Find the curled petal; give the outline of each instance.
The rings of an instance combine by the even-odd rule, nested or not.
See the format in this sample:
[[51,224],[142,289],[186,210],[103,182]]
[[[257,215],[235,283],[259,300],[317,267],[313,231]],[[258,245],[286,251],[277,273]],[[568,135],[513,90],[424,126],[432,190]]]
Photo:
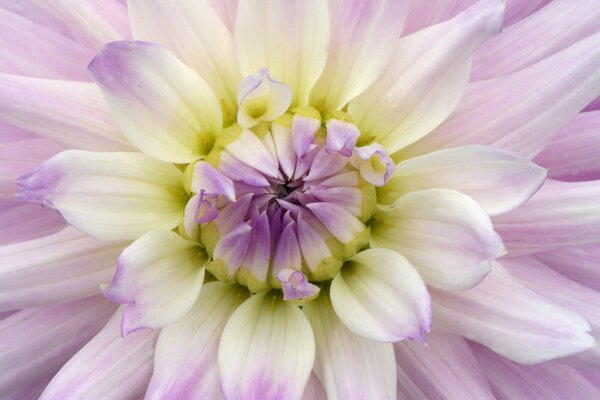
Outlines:
[[238,94],[239,108],[237,116],[237,121],[239,125],[245,128],[250,128],[262,121],[272,121],[283,115],[290,105],[292,98],[292,93],[290,88],[283,83],[275,80],[271,77],[266,69],[261,69],[256,73],[243,79],[238,86]]
[[307,281],[306,277],[301,271],[289,269],[284,269],[277,274],[277,278],[281,282],[284,296],[284,300],[290,300],[309,299],[314,297],[319,293],[320,289],[319,287]]
[[353,163],[358,166],[361,176],[368,182],[376,186],[382,186],[387,182],[394,172],[396,167],[393,161],[382,146],[374,142],[373,144],[362,147],[356,147],[354,150],[355,157],[354,158]]
[[352,123],[336,119],[330,119],[326,125],[327,133],[325,149],[330,153],[337,152],[346,157],[350,157],[353,151],[360,133],[359,129]]

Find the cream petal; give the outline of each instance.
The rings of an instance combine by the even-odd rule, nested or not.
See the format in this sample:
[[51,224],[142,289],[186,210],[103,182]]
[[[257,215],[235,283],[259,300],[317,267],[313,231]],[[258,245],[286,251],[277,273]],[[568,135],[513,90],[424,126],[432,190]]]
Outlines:
[[446,290],[462,290],[472,287],[480,282],[490,270],[490,262],[505,253],[502,241],[495,231],[487,214],[473,199],[456,191],[443,189],[427,189],[409,193],[401,197],[390,208],[383,208],[375,214],[375,221],[372,225],[370,243],[372,247],[382,247],[392,249],[403,255],[414,266],[429,285]]
[[325,66],[330,29],[329,13],[326,0],[240,0],[238,9],[235,30],[235,40],[239,65],[244,76],[252,74],[261,68],[268,68],[272,76],[291,88],[293,95],[292,106],[303,106],[308,104],[310,92]]
[[244,302],[233,314],[227,323],[220,341],[218,359],[221,383],[221,387],[226,398],[251,400],[300,399],[312,368],[315,355],[315,342],[310,325],[298,307],[283,300],[271,292],[263,292],[253,296]]
[[210,151],[216,136],[221,130],[223,120],[219,101],[211,89],[200,76],[168,51],[158,45],[144,42],[123,42],[108,43],[89,65],[88,69],[101,89],[114,119],[130,142],[144,152],[163,161],[178,163],[188,163],[204,156]]
[[69,224],[95,237],[106,240],[134,239],[151,230],[161,228],[170,229],[178,225],[187,199],[181,183],[183,174],[177,167],[138,153],[97,153],[73,150],[67,150],[40,165],[35,170],[19,179],[19,184],[25,189],[18,195],[25,200],[40,203],[58,210]]

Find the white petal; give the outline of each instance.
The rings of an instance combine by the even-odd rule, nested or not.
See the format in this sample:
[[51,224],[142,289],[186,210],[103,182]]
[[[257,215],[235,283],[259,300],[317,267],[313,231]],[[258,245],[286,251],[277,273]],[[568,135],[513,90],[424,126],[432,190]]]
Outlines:
[[158,328],[175,321],[187,313],[197,299],[203,283],[207,258],[195,243],[187,241],[171,231],[157,230],[146,234],[138,239],[123,251],[118,260],[117,271],[110,285],[102,289],[104,294],[111,301],[128,305],[124,313],[121,328],[123,336],[142,328]]
[[330,24],[327,2],[322,0],[241,0],[237,12],[237,20],[235,30],[235,39],[240,67],[244,76],[252,74],[261,68],[268,68],[272,76],[290,87],[293,94],[292,106],[300,106],[307,105],[310,91],[324,68],[327,56],[327,46],[329,42]]
[[115,120],[129,141],[144,152],[164,161],[179,163],[190,162],[207,154],[222,126],[222,115],[218,99],[199,75],[165,49],[157,45],[143,42],[112,42],[104,47],[91,63],[88,69],[100,87]]
[[95,237],[105,240],[134,239],[148,231],[160,228],[171,229],[179,223],[185,204],[186,196],[181,183],[182,179],[182,172],[173,165],[161,162],[143,154],[135,153],[98,153],[70,150],[61,153],[42,164],[29,174],[20,178],[19,183],[24,189],[19,195],[25,200],[42,203],[60,211],[67,222],[77,228]]
[[385,247],[396,251],[406,257],[429,285],[446,290],[462,290],[473,286],[480,282],[490,270],[490,261],[504,254],[504,247],[487,214],[473,199],[456,191],[443,189],[427,189],[408,193],[397,200],[391,207],[378,211],[375,216],[370,242],[372,247]]
[[397,342],[406,338],[424,341],[424,332],[429,332],[431,325],[431,301],[425,284],[415,269],[399,253],[386,249],[367,249],[346,260],[346,264],[332,282],[330,292],[332,303],[337,315],[352,332],[368,339],[383,342]]
[[245,301],[233,314],[226,325],[220,342],[218,360],[223,393],[226,398],[250,400],[300,399],[312,368],[315,355],[315,343],[310,325],[298,307],[279,298],[271,292],[262,292]]
[[360,400],[391,400],[396,399],[396,381],[394,352],[392,344],[374,342],[353,334],[344,325],[337,317],[326,294],[323,294],[305,305],[303,309],[313,328],[317,348],[314,371],[324,387],[329,399]]
[[[205,1],[169,0],[130,0],[128,4],[133,35],[135,39],[148,41],[160,44],[172,51],[177,57],[195,70],[211,87],[224,106],[224,113],[226,118],[235,118],[237,107],[236,86],[242,78],[236,60],[234,42],[232,34],[218,17],[212,7]],[[220,5],[226,6],[228,1],[219,0]]]
[[197,302],[187,315],[180,320],[163,328],[160,333],[155,352],[154,370],[145,399],[154,400],[173,398],[217,399],[221,397],[217,360],[219,343],[224,327],[232,313],[248,296],[247,291],[240,286],[211,281],[204,286]]
[[504,6],[501,0],[483,0],[450,21],[429,28],[402,39],[398,44],[396,54],[376,83],[349,105],[349,112],[361,130],[365,140],[373,137],[388,150],[390,154],[423,137],[442,122],[453,110],[460,99],[467,84],[470,70],[470,55],[482,43],[500,30]]
[[279,118],[287,111],[292,99],[292,92],[290,88],[283,83],[273,79],[266,68],[262,68],[257,72],[244,78],[238,85],[238,94],[239,108],[237,116],[237,122],[244,128],[250,128],[255,126],[262,121],[273,121]]
[[404,194],[416,190],[432,188],[444,188],[456,190],[471,197],[479,203],[489,215],[501,214],[516,208],[526,202],[542,185],[547,172],[530,161],[509,152],[484,146],[465,146],[452,149],[442,150],[400,162],[391,180],[383,187],[378,189],[378,202],[389,205]]
[[144,394],[152,372],[153,352],[158,332],[147,330],[133,333],[125,338],[120,338],[119,327],[122,311],[118,310],[103,329],[62,367],[43,392],[39,400],[62,400],[67,398],[94,399],[108,399],[135,398]]
[[122,242],[99,241],[69,226],[56,233],[45,237],[0,247],[0,310],[9,310],[40,306],[57,302],[62,302],[85,297],[100,293],[98,285],[109,280],[113,273],[118,255],[126,245]]
[[434,319],[433,330],[460,335],[485,345],[501,355],[522,364],[533,364],[577,353],[595,345],[594,339],[586,333],[590,330],[589,322],[579,315],[569,310],[554,304],[521,285],[504,270],[499,264],[495,264],[491,273],[477,287],[461,292],[444,292],[437,290],[431,290]]
[[397,38],[400,37],[408,9],[408,0],[385,0],[376,2],[369,0],[329,0],[332,29],[326,65],[311,95],[311,103],[319,109],[327,110],[334,109],[338,110],[369,87],[380,75],[392,57]]

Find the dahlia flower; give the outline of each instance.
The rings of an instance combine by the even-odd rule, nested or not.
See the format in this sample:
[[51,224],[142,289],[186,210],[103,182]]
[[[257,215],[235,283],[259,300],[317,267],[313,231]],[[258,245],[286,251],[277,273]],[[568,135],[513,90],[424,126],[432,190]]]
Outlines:
[[600,330],[600,66],[600,4],[599,0],[125,0],[0,0],[0,171],[0,399],[357,399],[600,399],[600,349],[594,340]]

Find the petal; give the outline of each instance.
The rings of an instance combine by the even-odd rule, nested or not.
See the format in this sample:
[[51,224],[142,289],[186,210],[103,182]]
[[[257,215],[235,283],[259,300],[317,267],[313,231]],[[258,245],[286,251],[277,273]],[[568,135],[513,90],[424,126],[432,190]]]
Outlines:
[[479,0],[421,0],[410,2],[409,13],[403,31],[403,37],[428,27],[445,21],[453,17],[461,12],[466,8],[477,2]]
[[122,135],[114,123],[99,91],[93,83],[49,80],[10,75],[0,74],[0,119],[4,122],[54,141],[68,148],[72,148],[99,151],[116,151],[133,149]]
[[[472,80],[482,80],[505,75],[518,71],[546,58],[598,31],[600,27],[600,9],[595,2],[563,0],[555,0],[521,22],[506,29],[500,34],[484,44],[476,53],[473,60]],[[511,7],[507,7],[507,18],[510,18]],[[552,32],[552,37],[548,38],[548,32]],[[512,3],[528,3],[522,1]]]
[[302,400],[328,400],[324,389],[322,385],[314,373],[311,373],[310,377],[304,391],[303,395]]
[[478,202],[489,215],[501,214],[516,208],[526,202],[542,185],[546,175],[546,171],[525,159],[509,152],[484,146],[464,146],[456,148],[437,151],[400,162],[391,180],[377,191],[377,201],[384,204],[391,204],[402,195],[415,190],[434,188],[445,188],[455,190],[468,195]]
[[227,323],[220,341],[218,359],[222,391],[226,398],[242,398],[247,400],[300,399],[310,374],[313,365],[315,352],[315,343],[310,325],[298,307],[281,299],[269,292],[262,292],[245,301],[233,314]]
[[562,128],[552,139],[550,143],[536,157],[534,161],[549,170],[548,174],[550,178],[566,181],[587,181],[600,179],[600,159],[598,155],[600,151],[600,136],[598,132],[600,128],[600,111],[594,111],[579,114]]
[[19,183],[24,189],[19,195],[25,200],[42,203],[60,211],[67,222],[77,228],[95,237],[106,240],[135,239],[145,232],[160,228],[171,229],[179,223],[185,204],[185,193],[181,185],[182,175],[181,171],[173,165],[161,162],[143,154],[135,153],[97,153],[69,150],[61,153],[42,164],[29,174],[20,178]]
[[346,264],[332,282],[330,292],[332,304],[340,320],[354,333],[371,340],[382,342],[397,342],[407,338],[423,341],[425,332],[429,332],[431,327],[431,301],[425,284],[418,273],[403,256],[393,251],[386,249],[367,249],[346,260]]
[[219,101],[210,88],[199,75],[162,47],[150,43],[135,41],[137,42],[115,42],[107,44],[87,68],[101,89],[114,118],[128,140],[144,152],[164,161],[179,163],[187,163],[206,155],[211,148],[215,137],[222,127],[222,117]]
[[187,313],[195,302],[200,292],[204,278],[205,271],[203,267],[208,259],[197,245],[182,238],[173,232],[157,230],[146,234],[127,247],[119,257],[116,273],[110,285],[103,289],[103,294],[111,301],[128,305],[124,313],[121,328],[123,336],[142,328],[159,328],[177,320]]
[[468,400],[491,400],[495,399],[486,377],[482,372],[478,361],[472,352],[466,340],[462,337],[434,332],[427,335],[426,345],[413,341],[404,341],[394,345],[397,369],[399,398],[420,399],[442,399],[451,394],[453,398]]
[[222,332],[230,316],[235,310],[248,296],[247,291],[240,286],[218,282],[210,282],[205,285],[194,307],[180,320],[163,328],[160,333],[155,352],[154,371],[145,398],[149,400],[172,398],[220,399],[218,367],[217,368],[218,347]]
[[[3,372],[0,378],[0,395],[3,399],[12,398],[10,394],[40,379],[44,379],[46,384],[62,365],[98,332],[114,312],[115,306],[99,296],[87,298],[51,306],[21,310],[0,322],[0,341],[2,345],[0,352],[0,367]],[[43,388],[31,398],[38,398]],[[30,397],[19,397],[22,399]]]
[[505,3],[499,0],[483,0],[448,22],[437,25],[402,39],[395,50],[395,55],[377,82],[349,105],[349,112],[361,130],[364,142],[374,138],[391,154],[423,137],[442,122],[454,109],[460,99],[467,84],[470,70],[470,56],[477,47],[500,30]]
[[[135,39],[161,44],[171,51],[181,60],[194,69],[211,87],[224,106],[224,113],[226,118],[234,118],[237,108],[236,85],[242,79],[236,60],[234,42],[232,34],[218,17],[212,7],[205,1],[167,0],[130,0],[128,4],[133,35]],[[220,7],[227,7],[228,1],[219,0]]]
[[368,182],[376,186],[382,186],[387,182],[394,172],[396,167],[393,161],[382,146],[377,143],[372,143],[372,144],[354,149],[355,159],[353,162],[359,169],[361,176]]
[[66,227],[60,231],[45,237],[4,246],[0,246],[0,310],[10,310],[41,306],[52,303],[68,301],[101,293],[98,286],[112,277],[116,259],[125,246],[123,242],[108,242],[96,240],[70,227]]
[[237,93],[238,93],[239,109],[237,115],[237,122],[244,128],[250,128],[255,126],[262,121],[273,121],[279,118],[287,111],[292,99],[292,91],[287,85],[272,78],[267,69],[263,68],[254,74],[248,76],[239,83]]
[[127,9],[124,5],[117,1],[95,0],[87,0],[84,2],[77,0],[59,0],[51,2],[39,2],[42,7],[57,17],[64,23],[68,30],[77,41],[84,43],[95,51],[99,49],[105,43],[117,40],[131,39]]
[[598,269],[598,260],[600,260],[600,243],[592,243],[584,245],[563,247],[534,254],[533,257],[563,275],[579,283],[594,289],[600,291],[600,272]]
[[574,369],[568,366],[551,362],[528,366],[518,364],[495,354],[482,346],[470,344],[495,394],[502,399],[556,400],[579,398],[580,399],[591,399],[600,397],[600,389],[589,382]]
[[261,172],[269,177],[277,178],[278,172],[278,166],[269,151],[260,140],[252,131],[245,129],[241,133],[237,139],[225,147],[228,152],[248,166],[256,170]]
[[482,208],[471,198],[458,192],[444,189],[427,189],[409,193],[401,197],[389,208],[380,210],[375,216],[375,222],[371,227],[371,236],[370,243],[372,247],[385,247],[396,251],[404,256],[414,266],[429,285],[445,290],[460,290],[472,287],[481,281],[491,269],[490,261],[504,254],[504,247],[500,238],[494,230],[489,218]]
[[518,0],[507,0],[507,8],[504,21],[504,26],[508,26],[521,20],[526,18],[540,9],[547,6],[546,5],[556,0],[530,0],[526,1]]
[[208,0],[208,2],[218,15],[230,31],[233,32],[235,28],[236,17],[239,0]]
[[560,128],[596,97],[600,88],[600,73],[597,67],[600,62],[600,34],[595,34],[527,68],[503,77],[471,83],[457,108],[445,122],[429,135],[400,153],[398,157],[408,157],[447,147],[455,147],[470,144],[491,145],[509,150],[531,159],[540,152]]
[[346,328],[336,315],[327,294],[323,294],[316,299],[306,304],[303,309],[313,328],[317,349],[314,368],[314,372],[324,387],[329,399],[360,400],[396,399],[396,384],[394,352],[392,344],[386,343],[378,343],[355,335]]
[[192,182],[191,185],[191,191],[194,193],[200,193],[202,190],[208,194],[218,195],[222,195],[230,201],[235,201],[236,198],[234,185],[232,180],[228,178],[208,163],[203,161],[200,161],[195,164]]
[[146,331],[136,332],[124,338],[120,338],[119,327],[122,311],[118,310],[103,329],[62,367],[49,384],[39,400],[59,400],[67,398],[109,399],[128,398],[134,398],[144,394],[152,372],[153,364],[153,352],[158,332],[152,331]]
[[521,285],[504,270],[499,264],[495,264],[491,273],[477,287],[461,292],[444,292],[437,290],[431,291],[434,316],[435,315],[433,330],[460,335],[485,345],[502,356],[523,364],[533,364],[577,353],[594,345],[594,339],[586,333],[590,330],[590,325],[583,317],[567,309],[550,302]]
[[313,203],[309,203],[305,205],[329,231],[336,239],[345,244],[351,242],[364,232],[366,228],[362,222],[343,207],[330,202],[317,202]]
[[311,94],[311,103],[319,109],[328,110],[332,109],[339,110],[347,103],[365,90],[379,77],[391,58],[397,39],[401,34],[408,7],[408,0],[386,0],[375,2],[368,0],[340,0],[338,1],[329,1],[332,20],[331,37],[326,65]]
[[64,220],[58,212],[35,204],[30,204],[19,202],[12,207],[0,210],[0,245],[7,245],[24,241],[31,240],[55,233],[65,226]]
[[[11,74],[53,79],[63,79],[83,81],[90,81],[89,76],[86,72],[85,68],[94,55],[93,51],[85,46],[36,21],[29,20],[25,17],[0,8],[0,18],[2,22],[0,26],[0,71]],[[12,2],[16,4],[21,4],[24,2]]]
[[598,199],[600,195],[600,181],[584,182],[565,182],[546,180],[544,186],[524,205],[519,208],[501,216],[494,217],[493,222],[498,233],[502,236],[507,248],[512,254],[533,252],[548,249],[597,242],[600,235],[600,203]]
[[327,48],[330,30],[327,2],[320,0],[240,0],[237,15],[235,31],[235,40],[239,65],[244,76],[251,75],[261,68],[268,68],[272,76],[291,88],[293,95],[292,106],[303,106],[308,104],[309,93],[324,68],[327,56]]

